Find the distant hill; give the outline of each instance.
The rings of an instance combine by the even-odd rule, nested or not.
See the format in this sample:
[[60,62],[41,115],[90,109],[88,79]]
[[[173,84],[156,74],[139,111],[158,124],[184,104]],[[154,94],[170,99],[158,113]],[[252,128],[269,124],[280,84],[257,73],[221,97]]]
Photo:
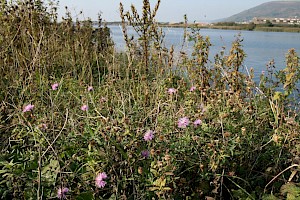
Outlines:
[[281,18],[279,17],[286,18],[298,16],[296,17],[300,18],[300,0],[296,1],[273,1],[261,4],[261,5],[254,7],[237,14],[227,18],[218,20],[218,21],[235,22],[240,22],[252,20],[255,16],[256,17]]

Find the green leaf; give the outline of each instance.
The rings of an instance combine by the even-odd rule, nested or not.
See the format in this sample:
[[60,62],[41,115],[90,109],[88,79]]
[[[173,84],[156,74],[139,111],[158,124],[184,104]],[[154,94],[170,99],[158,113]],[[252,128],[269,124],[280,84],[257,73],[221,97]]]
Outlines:
[[76,197],[76,200],[94,200],[94,198],[92,192],[85,192],[83,193],[82,193]]
[[272,195],[264,195],[262,198],[262,200],[278,200],[280,199],[275,196],[271,194]]
[[159,172],[158,174],[157,170],[151,168],[150,171],[155,177],[158,177],[159,176]]
[[52,159],[48,165],[42,168],[42,172],[41,172],[43,180],[44,181],[50,184],[51,185],[55,185],[55,184],[57,177],[58,174],[60,170],[60,168],[58,160],[54,160]]
[[162,177],[160,177],[160,178],[154,181],[153,184],[154,185],[160,188],[164,187],[166,184],[166,179]]
[[284,85],[284,89],[285,88],[293,82],[293,80],[295,73],[290,73],[286,75],[286,81]]
[[282,94],[281,92],[275,92],[275,93],[273,97],[274,100],[279,100]]
[[287,199],[299,199],[300,197],[300,187],[297,185],[293,183],[288,183],[284,185],[283,185],[280,190],[280,191],[282,195],[286,195],[287,197]]
[[113,200],[117,199],[115,195],[116,194],[112,194],[109,198],[108,200]]

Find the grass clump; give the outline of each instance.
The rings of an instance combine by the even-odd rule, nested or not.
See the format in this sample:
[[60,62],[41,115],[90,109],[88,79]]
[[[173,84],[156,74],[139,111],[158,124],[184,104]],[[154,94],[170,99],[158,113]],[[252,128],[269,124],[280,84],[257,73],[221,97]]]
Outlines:
[[[0,59],[2,79],[0,80],[1,120],[0,194],[2,199],[45,199],[49,198],[86,199],[271,199],[298,196],[299,140],[298,96],[297,85],[299,77],[299,57],[293,48],[286,55],[286,69],[276,72],[271,62],[266,73],[261,75],[259,83],[254,82],[253,69],[244,74],[243,62],[246,55],[242,49],[241,36],[237,36],[228,54],[223,51],[216,55],[213,61],[208,60],[210,39],[199,34],[198,29],[186,30],[184,36],[193,43],[194,50],[190,56],[182,51],[179,58],[174,57],[174,48],[167,49],[164,45],[162,32],[154,20],[160,1],[151,10],[149,1],[145,0],[141,17],[133,5],[129,13],[120,6],[124,37],[127,45],[127,51],[116,53],[107,28],[102,26],[100,17],[98,29],[94,29],[90,20],[74,23],[68,12],[62,21],[58,23],[55,4],[46,5],[39,1],[28,0],[1,4],[1,44]],[[139,39],[131,38],[127,33],[125,23],[129,23],[137,31]]]

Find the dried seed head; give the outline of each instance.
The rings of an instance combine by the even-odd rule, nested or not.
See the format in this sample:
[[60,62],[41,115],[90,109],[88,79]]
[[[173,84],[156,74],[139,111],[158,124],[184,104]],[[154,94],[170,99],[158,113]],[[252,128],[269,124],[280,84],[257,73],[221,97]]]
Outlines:
[[246,128],[244,127],[241,128],[242,134],[243,135],[247,134],[246,133]]
[[150,151],[151,156],[154,156],[155,155],[155,151],[156,150],[152,149]]
[[204,169],[204,165],[202,164],[200,164],[200,170],[203,171]]
[[279,139],[278,135],[276,134],[275,134],[272,136],[272,140],[276,143],[278,143]]
[[225,132],[224,135],[224,137],[228,138],[229,136],[230,138],[231,133],[229,132]]
[[141,176],[143,173],[143,168],[142,167],[138,167],[138,172]]
[[164,158],[166,161],[167,161],[171,160],[171,156],[168,154],[166,154]]

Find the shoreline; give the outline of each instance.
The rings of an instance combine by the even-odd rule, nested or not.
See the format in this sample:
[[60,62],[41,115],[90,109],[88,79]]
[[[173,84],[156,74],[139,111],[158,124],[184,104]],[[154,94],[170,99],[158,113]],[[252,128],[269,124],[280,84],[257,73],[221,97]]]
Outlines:
[[[210,29],[232,30],[237,30],[254,31],[273,32],[285,32],[300,33],[300,27],[284,26],[275,26],[271,27],[267,26],[250,24],[245,24],[229,26],[223,25],[209,25],[189,24],[172,24],[158,23],[158,26],[162,27],[175,28],[186,28],[184,27],[191,28]],[[120,23],[115,23],[107,22],[106,25],[111,26],[116,26],[123,25]]]
[[206,26],[188,25],[187,26],[183,25],[160,25],[162,24],[158,25],[161,27],[178,28],[183,28],[185,27],[190,28],[194,27],[198,28],[211,29],[232,30],[237,30],[254,31],[273,32],[287,32],[300,33],[300,27],[273,27],[259,26],[252,29],[250,29],[245,26],[218,26],[210,25]]

